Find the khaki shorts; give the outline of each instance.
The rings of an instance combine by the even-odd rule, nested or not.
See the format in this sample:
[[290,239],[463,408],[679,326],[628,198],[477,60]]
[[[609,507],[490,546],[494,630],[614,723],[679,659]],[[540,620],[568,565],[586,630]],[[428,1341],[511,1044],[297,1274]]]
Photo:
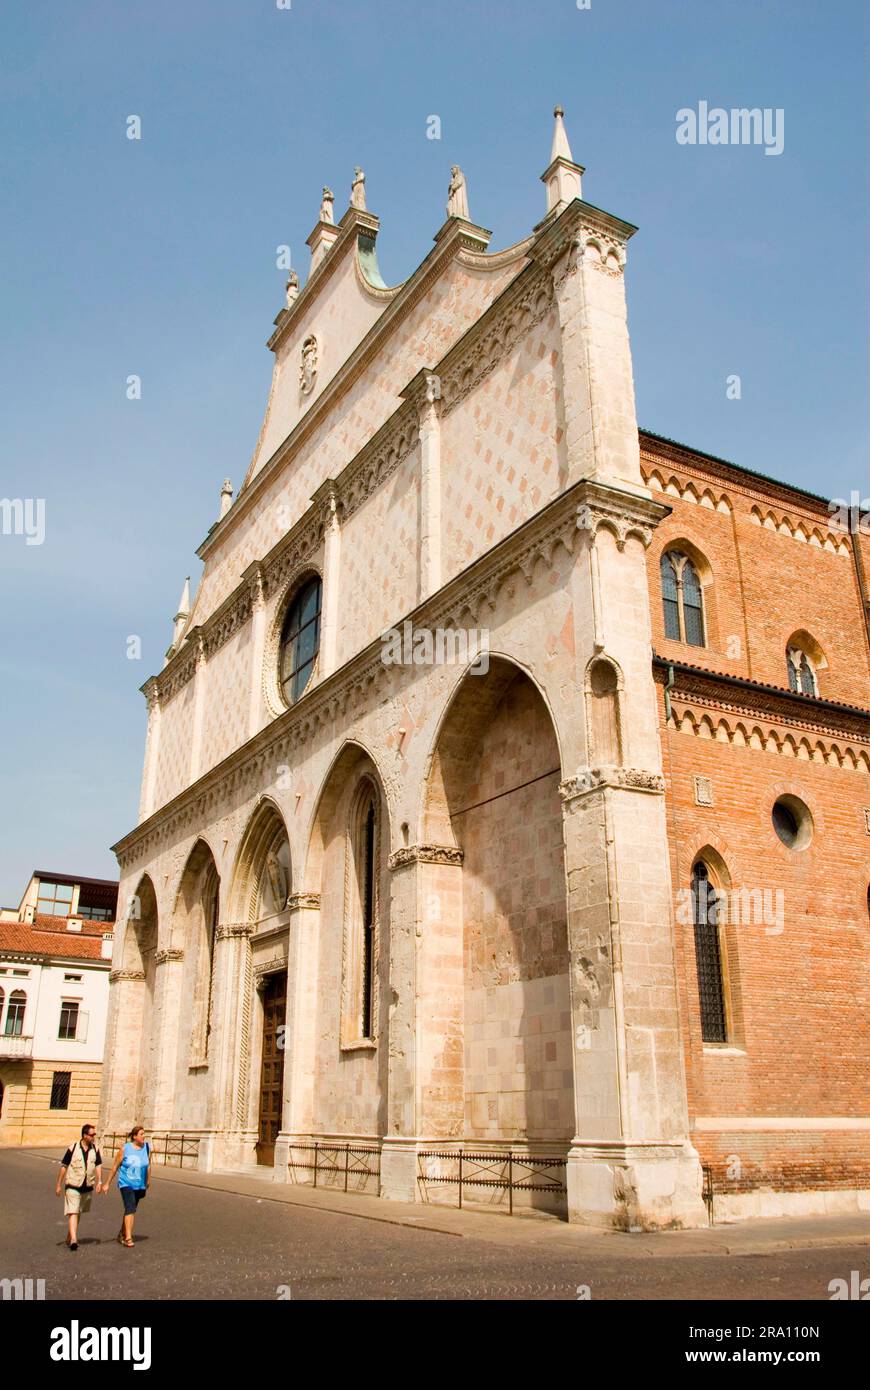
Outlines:
[[93,1191],[81,1191],[66,1185],[64,1197],[64,1215],[76,1214],[80,1215],[90,1211]]

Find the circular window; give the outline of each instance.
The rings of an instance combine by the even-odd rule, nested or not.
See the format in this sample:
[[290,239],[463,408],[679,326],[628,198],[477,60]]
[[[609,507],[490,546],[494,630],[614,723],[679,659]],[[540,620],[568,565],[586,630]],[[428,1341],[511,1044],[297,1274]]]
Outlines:
[[813,820],[808,808],[798,797],[786,795],[777,799],[772,810],[772,822],[777,835],[783,844],[791,849],[798,850],[806,848],[812,838],[813,830]]
[[279,683],[286,701],[290,706],[300,698],[310,678],[319,647],[322,587],[320,578],[316,576],[305,583],[295,596],[288,610],[282,629],[279,660]]

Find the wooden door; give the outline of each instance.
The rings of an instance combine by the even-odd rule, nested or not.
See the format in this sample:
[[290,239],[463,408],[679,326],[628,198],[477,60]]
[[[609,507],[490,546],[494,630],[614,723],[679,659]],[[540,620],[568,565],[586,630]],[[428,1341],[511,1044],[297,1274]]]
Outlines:
[[282,1107],[284,1050],[278,1043],[283,1043],[286,1018],[286,973],[270,975],[262,997],[264,1013],[257,1154],[257,1163],[271,1166],[274,1162],[275,1142],[281,1127]]

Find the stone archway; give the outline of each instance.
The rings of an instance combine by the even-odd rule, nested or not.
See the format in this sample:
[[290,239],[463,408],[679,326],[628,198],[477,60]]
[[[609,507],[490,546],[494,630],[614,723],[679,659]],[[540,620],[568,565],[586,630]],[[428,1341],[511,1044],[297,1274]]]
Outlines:
[[[440,1050],[435,1035],[421,1049],[424,1061],[421,1092],[433,1074],[453,1076],[453,1094],[443,1093],[441,1109],[431,1116],[445,1132],[473,1143],[561,1143],[570,1141],[574,1127],[573,1064],[559,747],[552,719],[538,688],[519,667],[498,657],[484,676],[468,673],[456,692],[440,728],[426,783],[421,841],[461,852],[461,864],[439,869],[444,886],[432,894],[443,931],[454,934],[455,979],[447,983],[433,971],[425,980],[441,1002],[420,995],[416,1004],[422,1030],[428,1017],[441,1015],[448,996],[462,1000]],[[462,1038],[461,1058],[450,1045],[458,1031]]]

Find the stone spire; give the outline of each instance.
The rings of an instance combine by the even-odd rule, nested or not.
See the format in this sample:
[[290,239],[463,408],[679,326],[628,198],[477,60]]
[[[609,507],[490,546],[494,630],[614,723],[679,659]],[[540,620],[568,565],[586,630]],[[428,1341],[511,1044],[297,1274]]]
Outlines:
[[563,119],[565,111],[557,105],[554,110],[555,121],[550,163],[541,177],[547,188],[547,213],[560,212],[571,200],[581,198],[581,176],[584,171],[582,166],[574,162]]
[[177,646],[184,627],[190,615],[191,608],[190,597],[190,578],[186,577],[174,621],[173,642],[173,649]]
[[224,517],[232,504],[233,492],[232,484],[230,478],[225,478],[221,489],[219,519]]
[[315,271],[341,233],[334,221],[334,193],[325,185],[322,191],[322,196],[318,221],[306,242],[311,251],[311,261],[310,272]]

